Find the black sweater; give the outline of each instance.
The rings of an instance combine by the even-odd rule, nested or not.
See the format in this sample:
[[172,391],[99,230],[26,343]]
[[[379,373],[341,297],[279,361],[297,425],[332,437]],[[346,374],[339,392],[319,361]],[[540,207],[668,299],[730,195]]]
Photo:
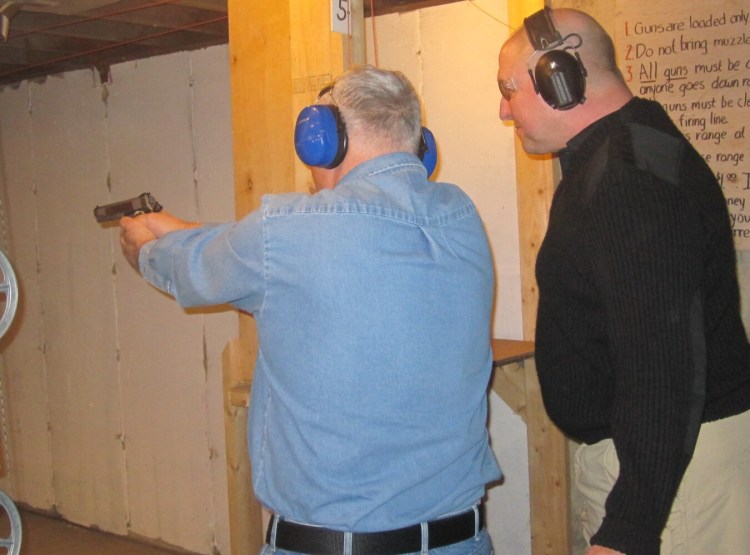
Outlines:
[[554,195],[548,230],[538,256],[536,271],[540,294],[536,339],[536,358],[545,406],[552,419],[568,436],[587,443],[613,438],[622,471],[606,503],[606,518],[591,542],[634,555],[658,555],[660,536],[684,472],[692,456],[700,423],[735,415],[750,409],[750,350],[741,318],[734,246],[725,198],[712,172],[656,102],[635,98],[621,109],[595,123],[572,140],[560,155],[563,177]]

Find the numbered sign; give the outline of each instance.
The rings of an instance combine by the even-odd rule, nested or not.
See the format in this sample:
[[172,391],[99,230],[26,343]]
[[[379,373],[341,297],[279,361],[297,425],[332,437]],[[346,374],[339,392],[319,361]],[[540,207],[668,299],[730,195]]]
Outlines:
[[331,5],[332,31],[346,35],[351,35],[351,19],[350,0],[331,0]]
[[750,12],[747,0],[683,0],[676,2],[665,0],[617,0],[616,44],[620,66],[631,89],[636,95],[660,102],[715,173],[725,195],[737,249],[750,250],[750,126]]

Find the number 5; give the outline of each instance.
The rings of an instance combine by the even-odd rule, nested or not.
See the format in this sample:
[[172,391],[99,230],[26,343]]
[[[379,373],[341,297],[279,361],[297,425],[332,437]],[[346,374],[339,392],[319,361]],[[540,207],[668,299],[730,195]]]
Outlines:
[[338,0],[338,10],[336,16],[339,21],[346,21],[348,16],[348,0]]

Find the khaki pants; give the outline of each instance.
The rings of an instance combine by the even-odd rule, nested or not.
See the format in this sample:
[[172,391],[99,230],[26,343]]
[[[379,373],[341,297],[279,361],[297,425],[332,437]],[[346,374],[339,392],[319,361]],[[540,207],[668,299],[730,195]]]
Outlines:
[[[693,458],[683,478],[661,539],[661,555],[737,555],[750,553],[750,410],[740,415],[702,425]],[[581,518],[584,536],[587,542],[598,529],[604,517],[604,503],[619,473],[619,464],[612,440],[604,440],[594,445],[583,445],[577,449],[575,464],[576,486],[582,498]]]

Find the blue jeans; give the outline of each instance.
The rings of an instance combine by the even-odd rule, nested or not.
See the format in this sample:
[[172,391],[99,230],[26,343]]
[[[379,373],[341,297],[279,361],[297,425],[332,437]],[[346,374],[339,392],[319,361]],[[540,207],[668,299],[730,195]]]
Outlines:
[[[424,552],[422,555],[492,555],[493,551],[488,533],[485,527],[477,536],[461,542]],[[267,543],[261,550],[259,555],[305,555],[298,552],[294,552],[277,549],[273,550]],[[420,555],[418,551],[410,555]]]

